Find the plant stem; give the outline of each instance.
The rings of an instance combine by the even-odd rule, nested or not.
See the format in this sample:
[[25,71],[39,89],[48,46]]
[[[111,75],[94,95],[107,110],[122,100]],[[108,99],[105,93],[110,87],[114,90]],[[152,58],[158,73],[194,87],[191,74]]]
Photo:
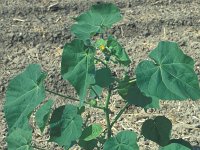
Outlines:
[[109,116],[110,112],[109,107],[109,103],[111,95],[111,89],[109,86],[108,93],[107,97],[104,112],[105,110],[106,116],[107,130],[107,138],[110,138],[112,133],[111,128],[110,120]]
[[97,93],[93,87],[91,86],[92,91],[93,91],[98,99],[100,99],[99,95]]
[[50,90],[46,89],[45,89],[47,92],[57,95],[64,98],[69,99],[76,101],[79,101],[79,99],[74,98],[70,96],[63,95]]
[[110,126],[112,129],[113,126],[121,116],[126,109],[129,105],[127,102],[126,105],[119,111],[115,117],[113,122],[112,122]]
[[[63,95],[47,89],[45,89],[47,92],[57,95],[61,97],[75,101],[78,101],[79,103],[80,100],[72,97],[70,96]],[[93,106],[91,107],[97,108],[103,110],[104,110],[104,107],[97,106]],[[83,102],[86,104],[90,105],[90,103],[88,102]]]
[[101,62],[105,67],[108,67],[108,65],[102,60],[96,57],[94,57],[97,61]]

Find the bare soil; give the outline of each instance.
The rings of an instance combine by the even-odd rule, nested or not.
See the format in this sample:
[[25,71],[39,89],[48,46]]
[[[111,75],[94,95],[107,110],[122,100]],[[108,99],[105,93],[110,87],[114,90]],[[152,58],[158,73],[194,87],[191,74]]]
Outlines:
[[[62,49],[64,44],[70,41],[74,38],[70,31],[70,26],[74,23],[73,18],[81,13],[97,2],[96,0],[36,0],[1,0],[0,3],[0,132],[0,149],[6,149],[6,145],[5,138],[7,129],[3,111],[3,105],[5,97],[5,93],[9,80],[22,71],[28,64],[35,63],[40,63],[44,71],[48,71],[48,76],[46,80],[46,86],[50,89],[68,95],[76,96],[74,89],[70,86],[68,82],[62,80],[60,73],[60,64]],[[129,70],[134,74],[134,70],[139,61],[147,58],[149,52],[157,45],[160,40],[168,40],[178,42],[180,46],[186,54],[190,55],[195,61],[195,70],[200,80],[200,0],[131,0],[115,0],[111,1],[107,0],[106,2],[111,2],[116,4],[121,10],[123,16],[123,20],[114,26],[109,32],[115,35],[128,52],[132,60]],[[118,133],[120,130],[131,129],[139,134],[142,123],[145,119],[160,115],[164,115],[172,121],[173,125],[172,138],[182,138],[188,141],[199,150],[200,144],[200,101],[192,101],[188,100],[183,102],[171,101],[162,101],[160,110],[150,110],[146,113],[142,109],[134,107],[129,108],[113,128],[114,134]],[[47,143],[48,134],[41,135],[37,128],[34,132],[34,139],[33,144],[44,149],[48,149],[52,150],[61,148],[52,143]],[[138,135],[138,141],[141,150],[154,150],[159,148],[153,142],[149,141]],[[95,110],[87,109],[87,113],[91,113],[92,118],[88,121],[93,122],[101,122],[104,126],[103,113]],[[117,94],[112,97],[111,109],[115,112],[124,105],[123,101]],[[51,97],[56,100],[55,107],[72,102],[47,93],[47,98]],[[125,70],[121,67],[115,67],[113,71],[120,74]],[[79,148],[73,147],[73,150]]]

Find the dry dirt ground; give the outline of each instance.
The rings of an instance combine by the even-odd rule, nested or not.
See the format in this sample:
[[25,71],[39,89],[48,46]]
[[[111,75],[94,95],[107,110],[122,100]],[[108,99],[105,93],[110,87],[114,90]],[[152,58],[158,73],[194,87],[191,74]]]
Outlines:
[[[70,27],[73,23],[73,18],[89,8],[91,5],[96,3],[96,1],[88,0],[76,0],[72,1],[68,0],[1,0],[0,3],[0,111],[0,149],[6,149],[5,134],[6,136],[6,125],[3,112],[3,106],[6,88],[9,80],[13,78],[16,74],[21,72],[28,64],[35,63],[40,63],[43,69],[48,72],[48,76],[46,80],[46,86],[50,89],[65,94],[75,96],[74,89],[65,81],[63,81],[60,75],[60,61],[62,48],[65,43],[70,41],[74,38],[70,33]],[[109,31],[117,37],[130,55],[132,62],[129,68],[132,73],[140,60],[146,59],[148,54],[157,44],[161,40],[169,40],[178,42],[181,48],[196,61],[195,66],[196,72],[200,80],[200,0],[126,0],[122,1],[118,0],[108,1],[113,2],[120,8],[124,19]],[[114,127],[113,130],[115,134],[123,129],[131,129],[139,133],[142,122],[147,118],[159,115],[165,115],[172,121],[173,125],[172,138],[182,138],[188,141],[194,146],[200,146],[200,101],[169,102],[161,102],[161,110],[149,110],[146,114],[142,109],[133,107],[127,110],[123,116]],[[48,135],[41,136],[37,128],[34,132],[34,139],[33,144],[44,149],[62,149],[52,143],[47,143]],[[142,150],[155,150],[159,148],[154,143],[144,139],[142,136],[138,136],[139,144]],[[100,112],[86,109],[92,116],[90,122],[98,122],[105,124],[103,120],[103,114]],[[112,98],[111,110],[118,111],[119,107],[123,106],[124,104],[119,96],[115,95]],[[55,107],[71,102],[47,93],[48,98],[50,97],[56,100]],[[118,67],[113,70],[119,73],[123,73],[123,68]],[[72,150],[77,148],[73,147]]]

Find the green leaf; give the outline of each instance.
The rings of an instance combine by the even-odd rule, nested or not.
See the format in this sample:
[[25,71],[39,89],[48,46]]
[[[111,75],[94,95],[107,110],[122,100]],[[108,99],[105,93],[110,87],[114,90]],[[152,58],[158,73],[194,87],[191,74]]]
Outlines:
[[80,138],[81,139],[83,139],[85,141],[89,141],[94,139],[98,137],[101,133],[103,129],[102,130],[101,124],[95,123],[89,126],[84,129]]
[[173,144],[170,144],[164,147],[160,148],[160,150],[192,150],[180,144],[175,143],[171,143]]
[[162,99],[167,100],[184,100],[190,98],[194,100],[200,98],[200,90],[199,85],[198,78],[193,69],[194,67],[194,62],[192,58],[184,54],[175,42],[163,41],[158,44],[158,46],[150,53],[149,57],[153,60],[152,61],[148,60],[143,61],[138,65],[136,70],[137,84],[141,91],[148,95]]
[[119,83],[118,88],[118,92],[121,97],[126,100],[129,104],[133,104],[133,105],[147,109],[150,108],[159,108],[159,100],[157,98],[153,98],[145,96],[139,89],[137,86],[137,84],[131,80],[129,76],[125,76],[125,78]]
[[38,109],[35,115],[36,123],[40,129],[41,131],[42,133],[44,129],[47,122],[48,122],[51,111],[51,108],[53,104],[53,100],[48,100],[47,102]]
[[81,135],[82,131],[82,125],[83,121],[81,116],[78,113],[78,108],[72,105],[68,105],[64,106],[61,106],[55,109],[50,120],[50,141],[56,142],[59,146],[64,146],[67,150],[71,146],[72,142],[76,141]]
[[103,150],[139,150],[139,148],[137,144],[137,137],[135,132],[131,131],[122,131],[119,133],[114,137],[109,138],[105,143],[104,146]]
[[105,88],[109,86],[114,80],[112,76],[111,70],[108,68],[102,68],[96,71],[95,79],[96,83],[95,84],[103,88]]
[[23,130],[18,128],[15,130],[10,134],[8,136],[6,139],[7,143],[8,143],[8,147],[6,147],[10,150],[33,150],[33,148],[31,146],[32,135],[32,131],[31,130],[29,131]]
[[71,32],[75,34],[75,36],[84,41],[85,41],[97,33],[101,33],[105,31],[107,28],[111,28],[112,25],[117,22],[121,20],[122,17],[121,16],[119,9],[114,5],[110,3],[102,3],[92,6],[89,10],[78,17],[76,19],[77,23],[72,26],[71,28]]
[[114,55],[116,59],[119,63],[124,65],[126,66],[130,64],[131,62],[131,60],[130,60],[128,55],[127,54],[125,50],[117,40],[112,37],[109,37],[107,42],[107,46],[109,50],[110,50],[112,55]]
[[80,139],[78,143],[79,146],[86,150],[94,150],[94,149],[97,145],[98,141],[95,139],[89,141],[85,141],[81,139]]
[[28,120],[30,116],[33,111],[42,101],[45,97],[45,89],[43,83],[43,81],[46,76],[46,74],[42,72],[39,65],[37,64],[30,64],[25,71],[18,75],[13,79],[9,82],[8,88],[6,94],[6,101],[4,106],[4,110],[6,119],[8,125],[9,131],[10,132],[16,128],[18,128],[30,130],[30,128]]
[[158,116],[153,120],[154,119],[149,119],[147,120],[143,123],[142,128],[141,134],[146,138],[150,140],[155,142],[161,146],[166,146],[169,142],[171,133],[172,125],[171,121],[165,117],[163,116]]
[[61,73],[64,79],[69,81],[75,88],[80,98],[80,101],[82,105],[84,101],[87,94],[87,90],[90,84],[94,83],[95,68],[94,61],[95,49],[91,47],[88,47],[84,45],[83,41],[76,39],[70,43],[65,45],[62,56],[61,69]]
[[169,142],[169,144],[174,143],[180,144],[192,150],[192,147],[190,143],[189,142],[182,139],[171,139]]
[[97,100],[96,99],[93,99],[89,100],[88,104],[89,103],[91,107],[97,106]]

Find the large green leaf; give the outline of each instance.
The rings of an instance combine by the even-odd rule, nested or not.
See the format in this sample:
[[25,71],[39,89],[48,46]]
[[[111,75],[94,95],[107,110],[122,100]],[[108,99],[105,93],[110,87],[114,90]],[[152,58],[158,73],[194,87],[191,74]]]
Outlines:
[[136,73],[138,87],[147,95],[154,96],[166,100],[184,100],[190,98],[194,100],[200,98],[200,90],[199,85],[198,78],[193,69],[194,67],[194,62],[192,58],[184,54],[175,42],[163,41],[158,44],[158,46],[150,53],[149,57],[154,61],[147,60],[143,61],[137,66]]
[[100,124],[95,123],[89,126],[84,129],[80,138],[81,139],[83,139],[85,141],[89,141],[94,139],[98,137],[101,133],[103,129],[102,128]]
[[45,97],[45,89],[43,83],[43,81],[46,76],[46,74],[41,71],[40,66],[36,64],[33,64],[28,66],[26,70],[22,73],[16,76],[15,78],[10,81],[6,94],[6,100],[4,108],[5,115],[7,123],[9,128],[9,132],[16,128],[26,129],[30,130],[30,126],[29,125],[28,120],[32,112],[42,101]]
[[149,119],[147,120],[143,123],[142,128],[141,134],[146,138],[155,142],[161,146],[166,146],[169,142],[171,133],[172,125],[170,120],[163,116],[158,116],[153,120],[154,119]]
[[131,80],[129,76],[125,76],[125,78],[120,82],[119,83],[118,88],[118,92],[120,96],[124,99],[130,104],[132,104],[146,109],[149,108],[159,108],[159,100],[157,98],[153,98],[145,96],[139,89],[136,84],[133,80]]
[[139,150],[139,148],[137,144],[137,137],[135,132],[131,131],[122,131],[115,136],[117,137],[112,137],[110,138],[105,142],[103,150]]
[[94,59],[95,49],[84,45],[83,41],[77,39],[75,40],[74,40],[70,43],[65,45],[62,56],[61,69],[61,73],[64,79],[69,81],[75,88],[80,98],[81,104],[83,103],[87,94],[87,90],[90,84],[94,83],[95,82],[94,79],[95,70]]
[[92,6],[89,10],[78,17],[76,19],[77,23],[72,26],[71,28],[71,32],[72,32],[80,39],[84,41],[91,38],[89,37],[97,33],[101,33],[105,31],[107,28],[111,28],[112,25],[117,22],[121,20],[122,17],[121,16],[119,9],[114,5],[110,3],[102,3]]
[[180,144],[175,143],[171,143],[173,144],[170,144],[164,147],[160,148],[160,150],[191,150],[191,149]]
[[11,150],[32,150],[33,148],[31,146],[32,137],[32,133],[31,129],[30,131],[23,130],[18,128],[15,130],[10,134],[9,135],[6,139],[6,140],[8,144],[8,149]]
[[36,122],[41,131],[42,133],[44,129],[46,125],[46,123],[47,123],[51,112],[51,108],[53,104],[53,100],[49,99],[51,100],[49,100],[43,105],[38,109],[35,115]]
[[82,125],[83,121],[81,116],[78,113],[78,108],[72,105],[67,105],[65,106],[60,106],[59,108],[55,109],[50,120],[50,141],[56,142],[58,145],[63,146],[67,149],[71,146],[72,142],[76,141],[81,135],[82,131]]
[[112,37],[109,37],[107,42],[107,46],[111,52],[111,54],[115,56],[116,60],[121,64],[125,65],[129,65],[131,62],[131,60],[130,60],[128,55],[127,54],[125,50],[117,40]]

